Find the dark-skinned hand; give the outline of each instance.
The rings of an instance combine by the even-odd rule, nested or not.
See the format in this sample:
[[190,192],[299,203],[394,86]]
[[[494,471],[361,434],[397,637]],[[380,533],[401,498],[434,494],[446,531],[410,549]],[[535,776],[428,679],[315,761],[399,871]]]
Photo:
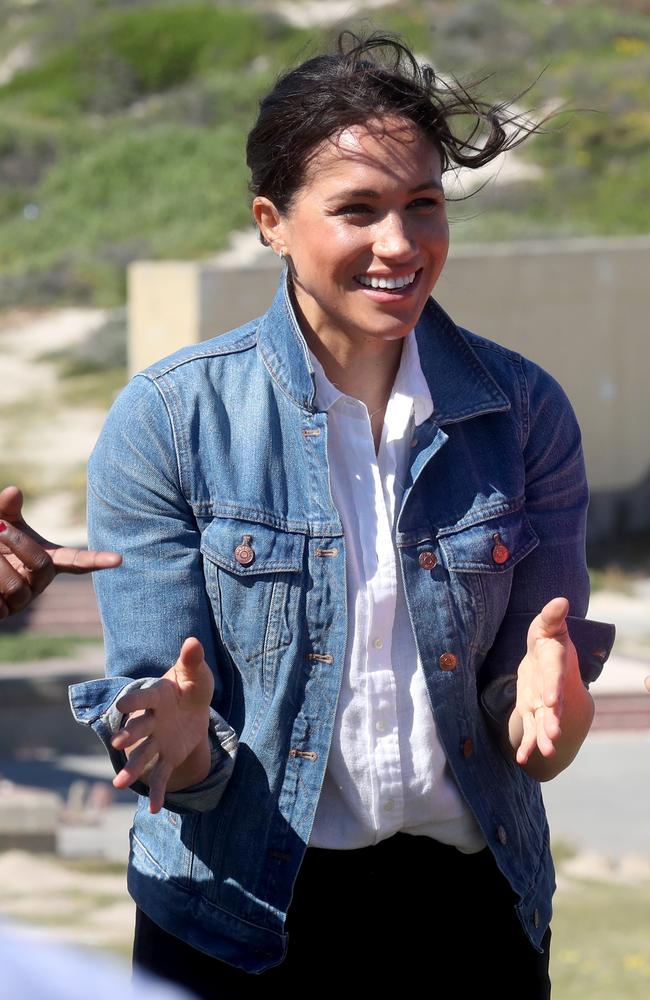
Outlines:
[[58,573],[84,574],[121,565],[122,558],[118,553],[87,550],[58,545],[43,538],[26,523],[22,516],[23,496],[21,490],[14,486],[9,486],[0,491],[0,621],[23,609],[48,586]]

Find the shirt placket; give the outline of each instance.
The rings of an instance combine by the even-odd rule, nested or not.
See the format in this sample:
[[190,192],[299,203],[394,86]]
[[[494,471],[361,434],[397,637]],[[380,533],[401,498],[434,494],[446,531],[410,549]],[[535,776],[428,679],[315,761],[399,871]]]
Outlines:
[[372,749],[375,826],[385,834],[403,827],[405,801],[404,781],[399,739],[397,688],[392,652],[392,637],[395,619],[397,594],[397,571],[393,537],[397,464],[397,448],[408,428],[412,404],[405,396],[393,393],[387,407],[379,454],[375,456],[370,424],[368,420],[368,436],[371,444],[375,510],[377,529],[376,547],[377,563],[376,573],[369,579],[369,630],[366,661],[367,677],[367,722],[369,743]]

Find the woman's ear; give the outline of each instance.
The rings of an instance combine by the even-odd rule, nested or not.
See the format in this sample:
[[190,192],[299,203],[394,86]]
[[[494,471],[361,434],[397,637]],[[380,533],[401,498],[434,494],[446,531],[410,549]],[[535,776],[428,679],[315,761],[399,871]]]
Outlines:
[[254,219],[258,226],[263,244],[270,246],[278,254],[286,250],[284,243],[284,226],[282,217],[273,202],[264,196],[257,196],[253,201],[252,208]]

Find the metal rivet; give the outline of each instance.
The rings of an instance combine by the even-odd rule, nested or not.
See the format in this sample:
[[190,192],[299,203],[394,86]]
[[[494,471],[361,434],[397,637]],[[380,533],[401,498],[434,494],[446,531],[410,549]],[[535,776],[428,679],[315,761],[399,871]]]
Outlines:
[[468,738],[469,739],[465,739],[462,745],[462,750],[463,754],[466,759],[472,756],[473,752],[473,744],[472,740]]
[[250,544],[252,540],[252,535],[244,535],[242,538],[242,543],[236,547],[234,554],[236,562],[244,566],[250,565],[255,560],[255,553]]

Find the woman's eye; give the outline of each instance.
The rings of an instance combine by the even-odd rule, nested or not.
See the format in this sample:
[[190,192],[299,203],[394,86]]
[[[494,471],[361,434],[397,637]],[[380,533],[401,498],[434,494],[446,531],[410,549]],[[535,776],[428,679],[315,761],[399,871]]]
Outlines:
[[410,203],[411,206],[417,208],[435,208],[442,204],[438,199],[424,197],[416,199]]
[[352,205],[347,205],[338,210],[338,214],[343,215],[359,215],[371,213],[372,209],[368,205],[358,204],[350,204]]

